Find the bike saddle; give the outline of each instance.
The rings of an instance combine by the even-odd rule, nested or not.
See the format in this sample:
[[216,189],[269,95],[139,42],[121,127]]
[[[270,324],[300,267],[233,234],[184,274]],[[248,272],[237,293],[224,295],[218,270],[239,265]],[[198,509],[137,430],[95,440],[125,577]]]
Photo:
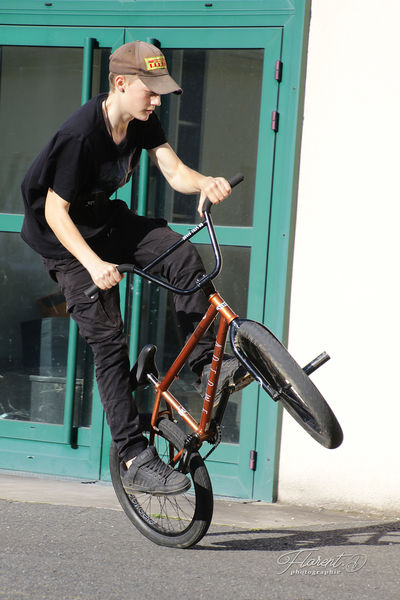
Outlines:
[[130,379],[132,391],[136,389],[140,386],[146,385],[148,383],[147,374],[152,373],[157,379],[159,375],[155,360],[155,354],[157,350],[156,345],[148,344],[143,347],[139,354],[137,361],[130,371]]

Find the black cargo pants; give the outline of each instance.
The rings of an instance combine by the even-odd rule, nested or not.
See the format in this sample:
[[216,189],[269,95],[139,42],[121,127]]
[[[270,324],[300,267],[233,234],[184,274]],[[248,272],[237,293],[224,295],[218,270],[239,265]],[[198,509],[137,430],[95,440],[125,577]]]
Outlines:
[[[129,380],[130,368],[127,343],[125,338],[119,304],[119,291],[117,286],[105,291],[101,291],[92,298],[88,298],[83,292],[92,282],[88,271],[74,258],[62,259],[44,259],[47,270],[58,283],[65,296],[68,310],[78,326],[80,333],[92,348],[96,370],[98,388],[112,437],[117,446],[121,460],[128,460],[142,451],[148,442],[140,433],[138,412],[133,401]],[[122,210],[123,218],[113,224],[105,236],[91,243],[92,248],[104,260],[118,264],[133,263],[143,267],[181,237],[172,231],[164,220],[140,217],[127,208]],[[194,246],[187,242],[153,269],[152,273],[163,275],[174,287],[191,288],[204,272],[203,264]],[[174,295],[175,308],[180,325],[186,337],[192,333],[208,307],[207,298],[201,290],[191,296]],[[214,343],[214,329],[210,329],[191,355],[190,368],[199,375],[204,364],[211,361]]]

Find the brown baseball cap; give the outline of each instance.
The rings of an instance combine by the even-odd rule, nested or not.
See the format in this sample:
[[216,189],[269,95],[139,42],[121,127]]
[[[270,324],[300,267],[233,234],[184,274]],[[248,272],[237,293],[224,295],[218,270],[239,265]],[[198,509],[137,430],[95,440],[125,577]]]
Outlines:
[[138,75],[139,79],[153,91],[159,94],[166,94],[170,93],[181,94],[182,90],[169,74],[167,68],[166,60],[160,49],[153,45],[142,41],[134,41],[123,45],[113,52],[110,56],[109,68],[110,72],[117,74],[133,74]]

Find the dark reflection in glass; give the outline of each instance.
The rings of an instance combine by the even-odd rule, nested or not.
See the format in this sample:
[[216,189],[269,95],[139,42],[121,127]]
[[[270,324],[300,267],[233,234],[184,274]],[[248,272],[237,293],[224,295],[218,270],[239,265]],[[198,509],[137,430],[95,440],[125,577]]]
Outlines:
[[[207,175],[229,177],[238,172],[244,173],[246,179],[235,192],[234,200],[228,200],[215,211],[214,218],[216,225],[239,226],[252,226],[262,77],[263,63],[263,49],[171,49],[165,51],[171,75],[181,83],[184,92],[180,97],[173,94],[161,98],[160,118],[169,143],[187,165]],[[175,192],[168,186],[156,167],[151,167],[149,185],[149,216],[163,217],[174,223],[192,223],[198,220],[196,201],[193,197]]]
[[[0,93],[0,211],[8,213],[22,213],[23,209],[20,186],[26,171],[37,155],[60,125],[79,107],[81,100],[83,48],[12,46],[2,46],[0,50],[0,74],[1,78]],[[95,49],[93,59],[92,94],[108,90],[108,49]]]
[[[45,270],[40,257],[25,244],[17,233],[4,233],[0,234],[0,284],[2,291],[0,302],[0,419],[29,421],[62,424],[64,417],[65,388],[67,367],[68,339],[70,319],[66,311],[64,298]],[[75,397],[75,425],[90,426],[91,401],[93,377],[93,363],[90,351],[83,340],[79,337]]]
[[[70,319],[65,310],[65,300],[46,272],[39,256],[26,245],[16,233],[0,233],[0,402],[0,419],[29,421],[62,424],[64,417],[65,389]],[[27,169],[38,153],[58,127],[81,103],[83,48],[3,46],[0,53],[1,66],[0,109],[0,211],[6,213],[23,213],[20,185]],[[89,349],[83,340],[79,337],[74,406],[74,426],[90,426],[93,379],[93,360]],[[93,59],[92,94],[107,90],[108,58],[110,49],[95,49]],[[29,89],[29,107],[26,101]]]

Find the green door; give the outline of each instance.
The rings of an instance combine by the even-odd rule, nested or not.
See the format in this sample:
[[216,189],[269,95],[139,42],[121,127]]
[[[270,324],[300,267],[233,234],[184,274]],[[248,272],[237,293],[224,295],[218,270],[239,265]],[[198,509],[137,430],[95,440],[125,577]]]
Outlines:
[[[221,293],[240,315],[263,321],[264,311],[275,137],[271,124],[271,112],[277,109],[279,83],[274,77],[276,61],[281,57],[282,28],[175,28],[131,29],[114,28],[0,27],[1,64],[0,81],[1,158],[0,165],[0,274],[2,285],[0,320],[0,468],[108,479],[108,449],[110,438],[93,378],[92,354],[77,335],[54,285],[44,270],[40,260],[20,239],[22,204],[19,188],[25,170],[58,125],[92,93],[107,89],[108,52],[129,40],[157,38],[164,49],[172,76],[183,85],[184,95],[163,98],[160,116],[170,142],[185,162],[205,173],[229,176],[241,170],[247,179],[225,203],[212,212],[224,256],[224,270],[216,283]],[[264,448],[256,469],[266,486],[257,487],[257,497],[273,498],[277,411],[273,405],[263,406],[263,434],[257,438],[258,390],[255,384],[231,398],[224,423],[223,441],[208,462],[216,493],[240,497],[253,497],[254,471],[248,468],[250,451]],[[132,360],[143,343],[152,342],[158,345],[158,365],[165,370],[182,342],[168,295],[147,284],[134,283],[133,292],[129,284],[121,295],[129,333]],[[196,220],[196,200],[171,192],[144,156],[132,198],[139,212],[154,216],[165,216],[176,230],[184,234]],[[200,404],[189,372],[176,383],[178,396],[196,413]],[[210,260],[205,236],[196,241],[206,263]],[[147,393],[137,394],[138,405],[144,410],[150,399]],[[118,195],[131,203],[130,186]]]
[[[240,315],[262,321],[264,312],[267,254],[274,157],[275,133],[271,128],[271,113],[277,109],[279,83],[275,78],[275,63],[281,58],[282,28],[180,28],[126,29],[126,41],[154,38],[160,43],[172,75],[183,87],[184,95],[163,97],[160,117],[170,143],[188,165],[206,174],[230,176],[239,171],[245,173],[245,182],[235,190],[231,198],[212,211],[223,250],[224,269],[215,284],[224,297]],[[254,384],[231,398],[225,417],[222,442],[208,462],[215,493],[248,498],[253,496],[254,472],[249,466],[250,452],[257,449],[256,428],[258,409],[258,387]],[[131,335],[133,357],[139,347],[150,342],[158,346],[157,362],[161,372],[165,372],[183,343],[168,294],[149,284],[135,281]],[[196,198],[174,193],[165,183],[155,167],[149,167],[145,158],[141,165],[138,211],[146,215],[166,217],[174,229],[183,234],[197,221]],[[267,408],[267,421],[263,428],[262,448],[265,452],[265,437],[271,438],[271,447],[259,463],[266,485],[257,491],[264,499],[273,498],[273,490],[277,417],[276,407]],[[193,386],[194,377],[186,370],[174,385],[177,396],[196,415],[200,410],[199,397]],[[151,391],[144,391],[135,395],[141,411],[148,408],[151,401]],[[210,261],[206,235],[195,240],[207,265]],[[103,461],[103,477],[107,478],[107,462]]]
[[65,312],[65,306],[56,286],[45,272],[40,259],[19,237],[23,212],[20,184],[27,168],[59,124],[94,93],[107,88],[108,53],[123,43],[123,29],[101,29],[32,27],[1,27],[0,116],[1,139],[0,182],[0,275],[2,288],[0,304],[0,468],[86,477],[98,477],[103,426],[103,413],[93,383],[93,365],[90,351],[76,335],[76,329]]

